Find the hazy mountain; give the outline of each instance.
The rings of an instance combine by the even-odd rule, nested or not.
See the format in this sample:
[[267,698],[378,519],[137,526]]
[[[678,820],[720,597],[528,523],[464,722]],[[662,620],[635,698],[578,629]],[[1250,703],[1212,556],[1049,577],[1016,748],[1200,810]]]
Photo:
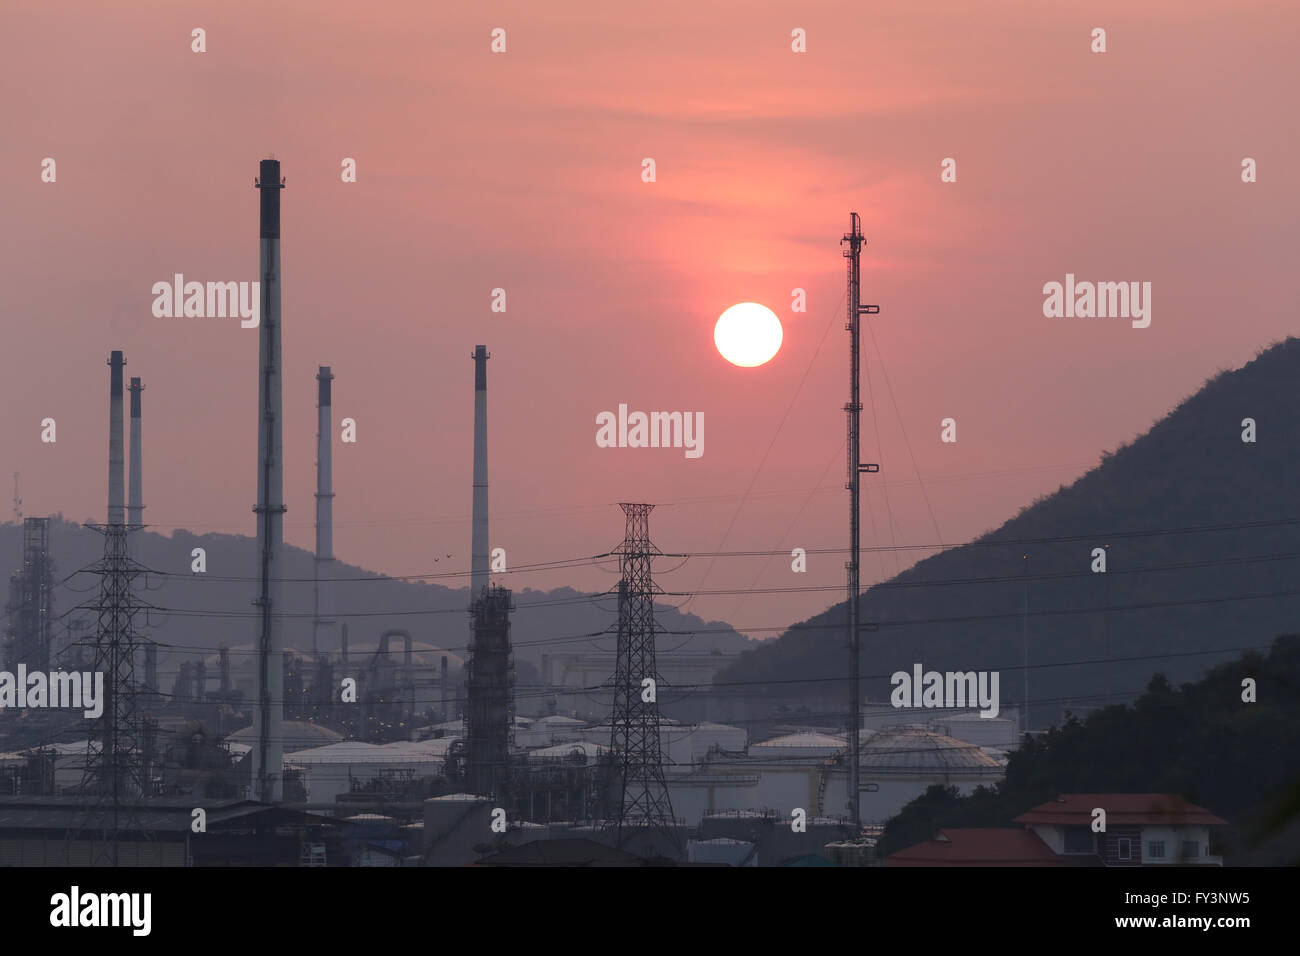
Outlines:
[[[137,621],[154,641],[183,648],[203,648],[213,655],[220,644],[248,648],[256,638],[255,612],[251,602],[257,591],[256,541],[246,536],[215,534],[196,536],[180,529],[171,537],[146,531],[132,534],[133,555],[152,572],[141,578],[141,598],[161,610],[141,614]],[[336,577],[347,579],[336,584],[338,620],[348,622],[351,649],[372,648],[382,632],[389,629],[407,629],[415,640],[463,655],[469,636],[467,577],[448,578],[461,587],[381,579],[376,573],[338,561]],[[613,648],[613,638],[588,637],[615,624],[615,599],[562,588],[548,591],[520,588],[513,593],[517,609],[511,621],[517,660],[539,664],[542,654]],[[51,530],[51,550],[56,564],[54,605],[56,650],[66,643],[66,624],[77,617],[94,624],[94,610],[74,611],[76,605],[95,601],[99,578],[75,570],[93,565],[102,555],[102,536],[56,515]],[[311,650],[313,553],[288,545],[285,556],[286,645],[303,653]],[[661,605],[655,617],[665,629],[709,629],[690,640],[691,650],[741,650],[752,643],[723,622],[708,622]],[[11,522],[0,525],[0,573],[5,581],[21,562],[22,530]],[[163,677],[192,656],[162,650],[158,658]],[[191,574],[191,551],[199,546],[206,550],[206,574]],[[338,643],[321,650],[337,652]]]
[[[1262,647],[1300,625],[1300,515],[1296,481],[1300,442],[1300,340],[1292,338],[1269,348],[1240,370],[1219,373],[1133,443],[1103,455],[1100,464],[1069,486],[1039,500],[976,542],[938,554],[863,594],[862,619],[881,623],[863,642],[864,687],[873,700],[888,697],[888,674],[920,664],[934,670],[1000,670],[1003,704],[1022,699],[1023,611],[1028,560],[1029,695],[1037,722],[1057,718],[1067,702],[1075,712],[1137,696],[1157,669],[1175,681],[1189,680],[1248,646]],[[751,650],[716,679],[720,682],[834,677],[847,673],[844,602]],[[1094,548],[1106,549],[1106,573],[1092,573]],[[1243,442],[1245,418],[1256,422],[1256,442]]]

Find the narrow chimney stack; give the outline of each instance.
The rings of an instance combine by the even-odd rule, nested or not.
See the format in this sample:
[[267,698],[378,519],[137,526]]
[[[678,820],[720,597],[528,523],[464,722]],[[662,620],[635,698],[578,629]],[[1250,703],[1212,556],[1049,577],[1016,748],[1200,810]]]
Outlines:
[[283,488],[283,462],[280,249],[280,195],[283,184],[278,160],[262,160],[256,188],[260,191],[259,254],[260,305],[258,398],[259,426],[257,514],[260,586],[255,605],[258,609],[258,653],[252,763],[254,798],[275,804],[282,800],[283,748],[283,702],[284,698],[282,610]]
[[114,350],[108,361],[110,368],[109,471],[108,480],[108,514],[107,521],[109,525],[120,525],[124,523],[125,487],[124,479],[123,388],[123,369],[125,362],[122,350]]
[[478,600],[489,583],[489,521],[486,388],[486,362],[489,357],[485,345],[477,345],[473,354],[475,365],[473,485],[471,570],[471,602]]
[[129,490],[127,513],[128,526],[139,528],[143,525],[142,514],[143,510],[142,495],[142,433],[141,394],[144,388],[139,377],[131,377],[130,382],[130,457]]
[[318,367],[317,484],[316,498],[316,539],[312,652],[315,660],[324,648],[328,652],[333,646],[335,631],[335,597],[333,583],[335,564],[332,537],[332,430],[331,384],[333,377],[330,367]]

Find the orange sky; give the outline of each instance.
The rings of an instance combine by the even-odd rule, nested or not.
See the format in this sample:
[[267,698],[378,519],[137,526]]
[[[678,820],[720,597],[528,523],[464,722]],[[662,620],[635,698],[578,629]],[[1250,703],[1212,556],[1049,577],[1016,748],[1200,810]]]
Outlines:
[[[864,546],[968,539],[1087,469],[1103,451],[1135,436],[1221,367],[1234,367],[1294,328],[1289,279],[1297,246],[1295,6],[1276,3],[1017,4],[654,3],[168,3],[9,3],[0,37],[3,350],[0,354],[0,472],[21,471],[25,513],[104,518],[107,353],[120,347],[145,389],[146,519],[158,528],[253,533],[257,334],[230,320],[154,319],[150,286],[179,272],[199,281],[256,279],[257,160],[272,153],[283,162],[287,539],[311,547],[316,366],[334,367],[335,416],[356,418],[359,443],[334,446],[338,557],[389,574],[432,572],[434,554],[468,563],[473,345],[488,344],[493,542],[515,566],[607,551],[622,538],[621,499],[659,502],[650,530],[665,552],[845,547],[844,440],[847,368],[839,242],[852,208],[864,217],[864,299],[882,305],[868,367],[876,414],[864,413],[864,457],[885,467],[869,482]],[[841,586],[842,557],[829,555],[795,576],[787,559],[694,559],[659,580],[665,590]],[[704,412],[706,454],[595,447],[595,415],[619,406]],[[1082,279],[1151,281],[1153,322],[1043,318],[1041,286],[1070,272]],[[770,305],[786,325],[782,352],[760,369],[732,368],[713,350],[712,325],[726,306],[749,299]],[[838,591],[695,597],[687,609],[744,628],[778,628],[824,608]],[[609,588],[608,573],[509,574],[509,586]],[[866,582],[906,565],[910,553],[867,557]],[[958,444],[940,444],[940,419],[957,418]],[[1094,26],[1108,29],[1108,53],[1089,52]],[[358,183],[340,182],[341,158],[357,158]],[[1240,182],[1243,156],[1258,160],[1259,182]],[[957,159],[958,182],[940,183],[939,161]],[[790,313],[792,288],[807,289],[808,313]],[[494,287],[507,289],[508,313],[488,311]],[[39,442],[43,417],[57,419],[57,443]],[[43,157],[56,158],[58,183],[39,181]],[[507,54],[489,52],[495,26],[507,29]],[[807,30],[807,54],[789,51],[794,27]],[[207,53],[190,52],[192,28],[207,30]],[[657,182],[641,182],[641,158],[656,159]]]

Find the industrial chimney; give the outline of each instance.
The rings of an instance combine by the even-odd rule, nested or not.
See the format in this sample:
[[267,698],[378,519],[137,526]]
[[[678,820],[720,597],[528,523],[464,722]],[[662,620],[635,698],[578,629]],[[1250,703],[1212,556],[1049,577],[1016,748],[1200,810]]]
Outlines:
[[110,418],[108,495],[108,525],[124,524],[124,446],[123,423],[123,369],[125,362],[122,350],[112,351],[108,363],[110,367]]
[[259,608],[257,694],[254,722],[252,771],[254,797],[268,803],[282,800],[283,716],[284,683],[281,594],[283,526],[283,471],[281,315],[280,262],[280,191],[283,187],[278,160],[269,159],[260,161],[260,175],[255,185],[260,191],[260,295],[258,495],[256,507],[260,581],[259,595],[254,604]]
[[473,354],[475,369],[473,512],[471,562],[471,637],[465,667],[466,689],[465,723],[467,759],[466,782],[470,792],[506,800],[511,783],[510,755],[513,729],[513,663],[509,632],[511,612],[514,608],[509,589],[489,586],[489,524],[487,459],[486,384],[487,347],[478,344]]
[[129,526],[137,528],[142,526],[142,453],[141,394],[143,387],[140,377],[131,377],[129,391],[131,396],[130,411],[130,458],[129,493],[127,511],[127,522]]
[[473,483],[471,570],[471,603],[479,599],[488,583],[489,563],[489,522],[486,401],[486,362],[489,356],[484,345],[477,345],[473,354],[475,365]]
[[334,574],[334,555],[332,541],[332,462],[331,435],[332,424],[331,407],[331,382],[333,378],[330,367],[319,367],[317,376],[318,386],[317,476],[316,507],[316,537],[312,647],[313,659],[317,659],[322,648],[332,648],[334,641],[334,591],[332,581]]

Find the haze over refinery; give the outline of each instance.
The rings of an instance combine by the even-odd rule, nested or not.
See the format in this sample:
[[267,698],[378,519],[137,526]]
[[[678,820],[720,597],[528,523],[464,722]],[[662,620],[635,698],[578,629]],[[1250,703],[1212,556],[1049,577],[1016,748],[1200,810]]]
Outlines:
[[[332,366],[336,417],[354,419],[356,442],[335,447],[335,555],[391,575],[469,569],[471,413],[466,354],[479,341],[493,348],[492,536],[511,568],[607,551],[621,540],[618,501],[656,501],[654,541],[667,552],[843,548],[843,273],[836,242],[850,207],[864,216],[863,299],[882,304],[863,343],[875,414],[864,417],[864,457],[885,467],[863,485],[864,547],[966,541],[1093,466],[1099,454],[1137,435],[1221,366],[1235,367],[1294,327],[1275,290],[1287,285],[1300,208],[1282,163],[1300,144],[1265,92],[1293,85],[1297,9],[1259,3],[1091,5],[1086,13],[1044,5],[1007,16],[955,1],[884,10],[817,2],[798,6],[808,55],[791,55],[791,10],[778,4],[668,2],[634,10],[572,2],[477,9],[394,3],[381,23],[352,2],[237,3],[196,10],[145,3],[11,3],[3,36],[8,107],[1,153],[9,233],[0,286],[7,323],[0,441],[29,513],[101,518],[102,378],[104,355],[120,347],[150,386],[148,525],[252,535],[256,332],[233,317],[158,317],[156,281],[253,282],[251,156],[284,161],[285,540],[313,547],[314,376]],[[666,590],[699,591],[686,609],[765,638],[841,599],[842,556],[812,554],[801,576],[786,557],[692,559],[660,580]],[[1066,275],[1152,283],[1160,303],[1152,324],[1043,315],[1043,284]],[[620,406],[706,416],[708,452],[600,447],[594,417]],[[712,343],[717,317],[736,302],[760,302],[778,314],[785,338],[772,360],[751,369],[730,364]],[[502,578],[509,586],[607,588],[609,574],[570,568]],[[866,554],[864,588],[930,551]],[[1106,22],[1112,43],[1104,58],[1088,50],[1090,21]],[[57,160],[57,189],[29,173],[43,156]],[[508,20],[509,53],[494,57],[486,37]],[[1259,181],[1244,186],[1237,172],[1243,156],[1259,160]],[[207,32],[207,52],[195,57],[187,40],[198,19]],[[41,443],[41,421],[58,420],[57,443]],[[942,420],[958,421],[958,441],[940,442]],[[955,181],[940,180],[944,159],[955,159]]]
[[[1054,2],[669,0],[662,3],[160,0],[12,0],[0,20],[0,209],[8,238],[0,259],[0,474],[13,495],[0,534],[0,905],[11,933],[89,927],[186,946],[218,910],[240,941],[367,950],[409,929],[455,946],[511,945],[506,932],[573,909],[571,884],[548,876],[502,892],[475,882],[450,921],[431,905],[428,877],[363,875],[369,868],[698,868],[718,901],[730,868],[781,868],[793,890],[853,916],[870,893],[869,929],[908,950],[933,946],[932,915],[1053,954],[1094,930],[1252,928],[1286,905],[1275,870],[1300,864],[1300,339],[1290,295],[1300,241],[1299,7],[1260,0]],[[665,905],[609,873],[611,927],[696,931],[699,907]],[[764,911],[763,926],[808,919],[802,902]]]

